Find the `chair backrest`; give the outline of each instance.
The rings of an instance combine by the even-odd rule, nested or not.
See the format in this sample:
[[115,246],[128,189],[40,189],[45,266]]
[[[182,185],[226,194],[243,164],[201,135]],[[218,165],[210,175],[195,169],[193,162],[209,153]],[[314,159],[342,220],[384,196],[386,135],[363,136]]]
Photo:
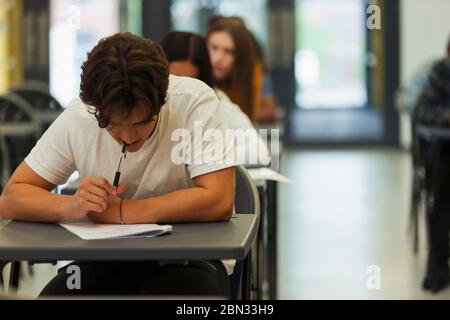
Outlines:
[[[247,170],[243,165],[236,166],[236,182],[235,205],[235,209],[236,213],[245,214],[260,214],[260,201],[258,192],[256,186],[253,181]],[[244,270],[242,261],[238,261],[235,266],[233,274],[230,277],[230,299],[238,299],[242,292],[244,284],[241,281]],[[255,270],[255,266],[252,257],[252,269]],[[255,245],[251,250],[255,250]]]
[[10,89],[10,91],[19,95],[30,103],[30,104],[34,109],[43,110],[61,110],[63,109],[61,105],[56,98],[51,95],[48,85],[39,81],[27,81],[23,83]]
[[235,212],[241,214],[245,213],[256,214],[260,214],[260,204],[259,195],[256,186],[248,172],[244,166],[240,165],[236,167],[236,182],[235,205]]
[[41,124],[41,133],[43,134],[53,122],[64,110],[56,98],[51,95],[46,84],[41,84],[40,82],[30,81],[10,89],[10,92],[14,93],[20,96],[29,103],[33,110],[34,116]]
[[32,108],[28,102],[21,97],[13,93],[8,93],[0,96],[0,186],[0,191],[7,180],[9,176],[28,154],[39,138],[39,124],[34,117]]

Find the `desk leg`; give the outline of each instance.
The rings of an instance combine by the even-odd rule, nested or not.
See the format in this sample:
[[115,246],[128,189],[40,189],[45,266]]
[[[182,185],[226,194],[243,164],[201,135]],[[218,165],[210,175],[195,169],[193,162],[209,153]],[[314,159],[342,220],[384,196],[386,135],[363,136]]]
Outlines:
[[418,253],[419,229],[419,216],[418,218],[419,212],[420,186],[420,178],[417,165],[413,165],[413,180],[411,194],[410,220],[412,233],[413,233],[413,250],[414,254]]
[[432,196],[427,198],[427,210],[426,214],[428,243],[428,249],[427,268],[425,278],[423,284],[424,288],[437,292],[447,285],[449,281],[448,267],[449,249],[449,224],[450,224],[448,212],[449,208],[446,194],[443,194],[443,186],[442,177],[449,173],[448,169],[441,167],[442,160],[441,158],[443,146],[437,141],[432,142],[432,154],[431,165],[427,168],[429,173],[427,184],[428,186],[427,194]]
[[267,188],[267,211],[268,239],[268,260],[268,270],[269,292],[269,299],[276,299],[277,285],[277,181],[268,181]]
[[251,290],[251,283],[252,255],[252,251],[251,248],[246,257],[243,261],[242,278],[242,299],[245,300],[250,300]]
[[260,222],[257,241],[257,252],[255,253],[256,267],[256,280],[253,284],[253,289],[256,295],[255,299],[259,300],[263,299],[267,295],[264,291],[265,287],[264,283],[266,282],[267,276],[266,270],[267,248],[267,224],[266,191],[264,187],[258,187],[258,191],[260,199]]
[[19,284],[19,283],[20,261],[16,261],[11,263],[10,278],[9,284],[8,293],[17,293]]

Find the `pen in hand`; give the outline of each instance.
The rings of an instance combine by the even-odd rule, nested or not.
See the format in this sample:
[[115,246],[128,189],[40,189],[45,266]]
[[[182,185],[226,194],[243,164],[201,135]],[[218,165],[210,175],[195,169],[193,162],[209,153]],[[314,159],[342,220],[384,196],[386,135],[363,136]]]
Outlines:
[[113,187],[117,189],[118,185],[119,185],[119,181],[121,173],[120,169],[122,160],[124,158],[126,158],[127,146],[127,145],[125,142],[122,149],[121,155],[118,166],[118,168],[115,174],[113,185]]

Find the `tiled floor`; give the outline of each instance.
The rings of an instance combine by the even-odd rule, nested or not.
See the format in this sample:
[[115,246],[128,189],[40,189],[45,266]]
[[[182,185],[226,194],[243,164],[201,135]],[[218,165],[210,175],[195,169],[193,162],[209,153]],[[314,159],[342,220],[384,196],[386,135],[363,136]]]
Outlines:
[[[425,262],[424,224],[422,223],[420,253],[415,257],[412,251],[411,236],[408,232],[408,207],[411,173],[408,154],[396,149],[345,149],[326,150],[314,149],[298,151],[287,149],[282,160],[282,172],[293,180],[293,184],[280,186],[278,245],[279,259],[279,298],[286,299],[450,299],[450,288],[435,295],[422,291],[421,284]],[[19,293],[35,297],[45,284],[56,272],[55,267],[48,265],[34,266],[34,276],[24,275]],[[380,272],[380,289],[369,289],[367,283],[377,286],[376,271]]]
[[[424,233],[422,221],[420,252],[417,256],[413,255],[411,236],[408,232],[409,222],[408,206],[411,177],[411,166],[407,152],[389,149],[329,150],[312,149],[301,151],[287,150],[282,161],[282,172],[294,181],[291,185],[284,185],[280,188],[278,241],[279,263],[279,298],[292,299],[450,299],[450,288],[435,295],[422,291],[421,287],[426,255]],[[378,290],[375,275],[380,274]]]

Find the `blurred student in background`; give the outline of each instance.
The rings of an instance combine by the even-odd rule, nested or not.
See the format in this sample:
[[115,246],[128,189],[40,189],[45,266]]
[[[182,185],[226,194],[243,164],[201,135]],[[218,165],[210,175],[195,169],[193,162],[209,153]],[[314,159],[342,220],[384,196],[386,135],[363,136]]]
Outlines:
[[[246,94],[230,87],[241,85],[234,78],[235,75],[240,75],[242,61],[250,59],[253,61],[252,67],[253,69],[251,78],[241,78],[242,82],[246,81],[252,83],[254,96],[252,104],[253,108],[253,114],[249,117],[255,122],[273,122],[277,119],[276,101],[269,69],[264,60],[264,56],[263,49],[253,34],[248,30],[243,19],[239,17],[229,17],[217,16],[209,19],[208,45],[213,66],[214,78],[218,85],[228,93],[232,101],[240,105],[239,101],[245,99],[241,96]],[[235,53],[234,58],[228,60],[225,54],[221,55],[224,52],[231,52]],[[248,47],[252,47],[253,52],[249,51]]]
[[257,59],[256,50],[251,34],[242,22],[237,19],[231,18],[216,18],[210,23],[207,35],[207,43],[212,67],[213,77],[215,84],[226,93],[232,102],[237,104],[252,121],[256,120],[257,109],[259,108],[263,73],[262,66]]
[[[445,165],[441,165],[438,173],[439,177],[434,184],[434,197],[432,214],[426,214],[428,233],[428,243],[429,249],[426,274],[423,283],[423,288],[431,291],[436,292],[447,286],[450,282],[450,278],[448,261],[449,257],[450,203],[447,196],[450,192],[450,168]],[[450,37],[448,39],[446,57],[434,63],[428,75],[428,80],[419,97],[415,106],[414,113],[414,119],[415,123],[434,127],[450,127]],[[427,172],[434,163],[432,157],[439,157],[440,163],[445,164],[450,161],[450,147],[449,143],[441,143],[438,154],[434,152],[435,148],[430,143],[419,143],[415,140],[419,151],[422,155],[425,168]]]
[[434,63],[428,75],[428,80],[417,101],[415,112],[415,117],[418,122],[426,125],[441,126],[450,126],[450,37],[449,37],[446,50],[446,57],[439,60]]
[[249,138],[249,142],[245,139],[238,139],[235,147],[238,161],[242,164],[249,164],[249,160],[251,156],[258,155],[258,164],[263,164],[270,159],[266,143],[261,138],[253,126],[249,118],[241,109],[237,104],[233,103],[224,91],[214,85],[213,73],[209,55],[205,39],[199,35],[188,32],[171,32],[165,37],[161,43],[163,49],[169,62],[169,72],[174,75],[196,78],[213,87],[222,105],[229,127],[234,130],[239,129],[244,130]]

